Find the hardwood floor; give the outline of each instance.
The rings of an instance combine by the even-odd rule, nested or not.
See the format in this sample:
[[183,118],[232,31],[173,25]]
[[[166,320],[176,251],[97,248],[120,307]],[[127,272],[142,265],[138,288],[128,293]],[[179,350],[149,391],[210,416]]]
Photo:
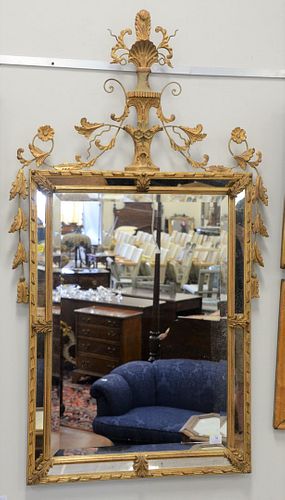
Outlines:
[[113,446],[113,442],[108,439],[92,432],[70,428],[61,426],[59,433],[52,433],[52,437],[51,442],[52,453],[55,453],[59,449],[92,448],[108,446]]

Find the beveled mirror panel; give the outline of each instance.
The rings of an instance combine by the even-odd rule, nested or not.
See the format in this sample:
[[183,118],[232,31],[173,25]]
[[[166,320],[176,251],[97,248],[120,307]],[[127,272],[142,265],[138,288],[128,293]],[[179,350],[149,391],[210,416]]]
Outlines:
[[239,186],[244,174],[154,174],[145,189],[137,190],[139,175],[103,173],[72,175],[73,184],[65,183],[66,176],[50,171],[31,171],[31,227],[36,227],[37,236],[31,243],[31,256],[36,248],[37,261],[31,261],[31,271],[37,278],[31,285],[31,298],[36,291],[37,302],[31,305],[32,343],[37,341],[37,365],[37,390],[41,388],[41,373],[38,364],[44,358],[44,404],[30,409],[41,415],[42,431],[40,449],[38,434],[29,429],[36,481],[47,482],[93,478],[158,476],[162,474],[248,471],[250,467],[249,400],[249,290],[250,282],[246,278],[250,270],[247,259],[251,230],[250,204],[251,176],[247,174],[246,189]]

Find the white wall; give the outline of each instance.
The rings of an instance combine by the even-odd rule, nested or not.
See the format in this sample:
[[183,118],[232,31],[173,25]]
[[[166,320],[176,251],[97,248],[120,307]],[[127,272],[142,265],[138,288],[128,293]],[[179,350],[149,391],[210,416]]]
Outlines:
[[[221,500],[283,500],[285,496],[285,433],[272,430],[272,422],[279,288],[281,273],[279,268],[281,212],[285,181],[285,156],[284,152],[285,124],[285,82],[276,80],[204,78],[178,78],[183,87],[182,97],[167,99],[166,111],[175,111],[179,123],[191,126],[202,122],[210,137],[196,147],[197,157],[203,152],[209,153],[213,163],[228,163],[227,142],[231,129],[238,125],[247,129],[250,144],[262,150],[264,155],[262,170],[271,201],[265,217],[271,238],[262,245],[266,266],[262,276],[261,299],[253,304],[252,345],[252,424],[253,473],[241,476],[169,478],[162,480],[143,480],[29,487],[25,487],[27,389],[28,310],[15,302],[16,274],[10,270],[16,242],[14,237],[7,234],[15,206],[8,202],[8,190],[17,170],[16,147],[28,145],[39,124],[51,123],[57,131],[55,156],[57,161],[73,159],[75,152],[83,151],[84,138],[73,133],[73,127],[83,115],[93,121],[106,119],[110,112],[120,110],[120,94],[106,96],[102,89],[103,80],[110,75],[93,72],[1,67],[0,92],[0,149],[1,189],[0,246],[1,279],[0,420],[0,494],[8,494],[8,500],[61,500],[65,499],[136,500],[204,499]],[[183,0],[158,2],[133,0],[98,2],[91,0],[62,0],[14,2],[2,0],[0,16],[0,53],[108,60],[112,42],[106,30],[109,26],[117,33],[120,29],[133,24],[135,13],[142,7],[152,11],[154,26],[160,24],[172,30],[179,26],[179,33],[172,41],[176,63],[181,65],[218,66],[253,68],[283,68],[285,53],[284,37],[285,5],[283,0],[238,0],[199,0]],[[132,159],[125,142],[120,142],[121,153],[105,155],[101,163],[105,168],[122,167]],[[171,153],[163,153],[158,144],[154,149],[156,163],[182,169],[180,159]],[[154,77],[154,84],[159,88],[171,77]],[[133,82],[133,76],[119,76],[126,85]]]

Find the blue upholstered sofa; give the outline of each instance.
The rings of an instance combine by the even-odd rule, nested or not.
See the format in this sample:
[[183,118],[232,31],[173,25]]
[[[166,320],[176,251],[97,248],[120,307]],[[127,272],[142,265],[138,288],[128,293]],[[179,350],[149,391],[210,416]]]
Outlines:
[[115,369],[109,374],[93,383],[90,394],[97,400],[97,414],[93,422],[93,429],[95,433],[105,436],[117,443],[171,443],[180,442],[182,438],[179,430],[191,416],[213,412],[225,414],[227,389],[226,378],[226,363],[200,360],[175,359],[171,360],[158,360],[152,363],[145,361],[135,361],[127,363]]

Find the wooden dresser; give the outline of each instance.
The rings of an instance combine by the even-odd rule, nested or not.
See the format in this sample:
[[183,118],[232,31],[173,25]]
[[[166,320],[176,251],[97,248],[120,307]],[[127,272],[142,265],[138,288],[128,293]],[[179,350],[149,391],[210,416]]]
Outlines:
[[[151,328],[152,316],[152,309],[153,301],[148,299],[131,297],[123,297],[121,301],[118,303],[115,297],[110,304],[105,301],[97,302],[78,299],[61,298],[61,319],[68,327],[69,325],[77,338],[77,332],[75,326],[75,316],[74,311],[80,308],[84,308],[96,305],[95,307],[107,309],[113,308],[117,311],[124,311],[128,310],[132,312],[141,313],[142,315],[142,342],[141,357],[136,359],[148,360],[149,354],[149,333]],[[166,329],[168,325],[168,316],[166,313],[166,302],[160,300],[160,307],[162,328]]]
[[73,381],[82,376],[89,376],[100,377],[108,373],[113,369],[118,366],[129,361],[141,359],[141,324],[142,314],[141,312],[123,308],[93,306],[75,310],[75,328],[77,344],[76,353],[76,363],[77,369],[73,371]]

